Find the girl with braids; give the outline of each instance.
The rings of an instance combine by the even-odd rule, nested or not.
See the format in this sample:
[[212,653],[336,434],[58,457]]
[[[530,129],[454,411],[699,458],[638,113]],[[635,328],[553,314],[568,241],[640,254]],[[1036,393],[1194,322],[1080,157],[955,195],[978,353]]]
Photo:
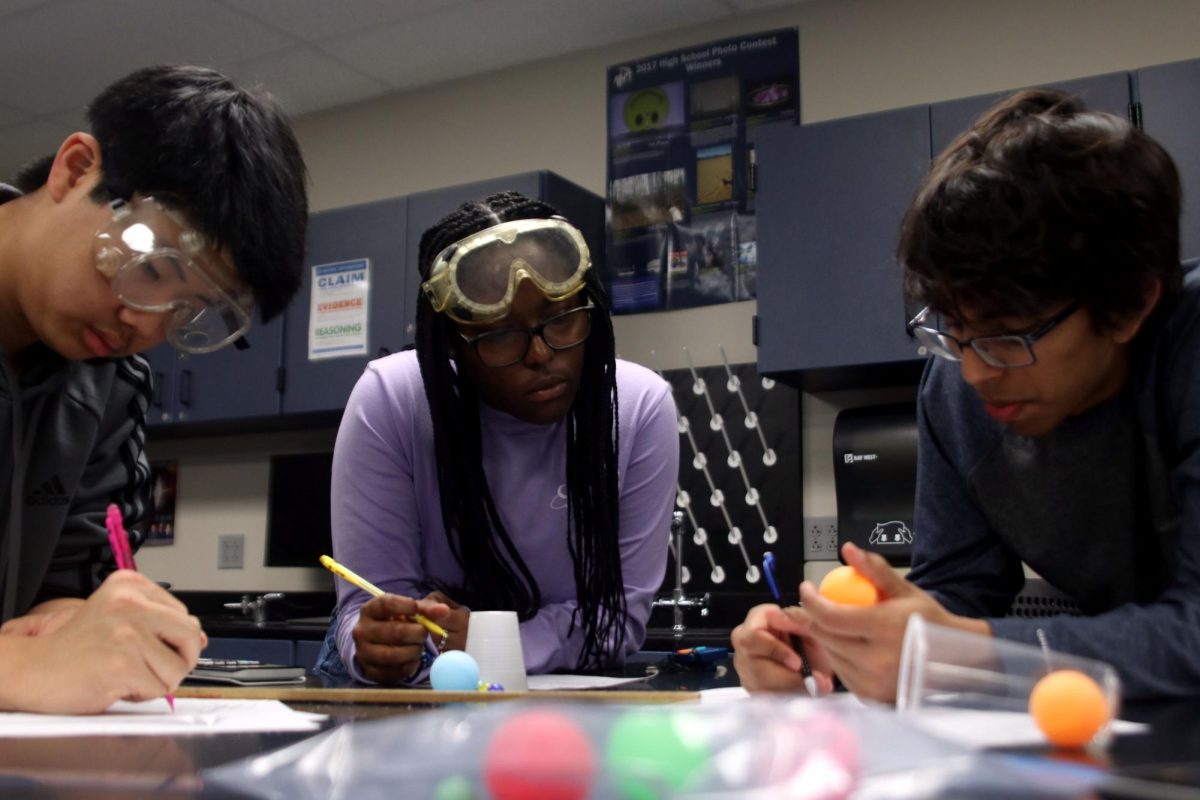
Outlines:
[[[416,352],[397,353],[371,363],[349,399],[334,452],[332,495],[335,558],[388,592],[375,599],[348,583],[338,582],[339,602],[321,659],[321,672],[377,683],[416,683],[441,649],[463,649],[472,609],[517,611],[527,669],[532,673],[618,665],[642,644],[652,597],[665,571],[670,513],[677,479],[678,441],[674,404],[667,384],[650,370],[616,359],[607,302],[581,234],[549,206],[509,191],[461,207],[424,233],[420,243],[421,294],[418,299]],[[443,641],[412,620],[418,612],[440,623],[449,634]]]

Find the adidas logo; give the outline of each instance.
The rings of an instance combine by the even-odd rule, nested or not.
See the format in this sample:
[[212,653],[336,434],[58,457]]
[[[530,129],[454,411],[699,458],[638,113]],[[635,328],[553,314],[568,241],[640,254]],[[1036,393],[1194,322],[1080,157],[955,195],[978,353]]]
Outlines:
[[26,506],[56,506],[69,504],[69,499],[66,489],[58,476],[55,475],[34,489],[26,496]]

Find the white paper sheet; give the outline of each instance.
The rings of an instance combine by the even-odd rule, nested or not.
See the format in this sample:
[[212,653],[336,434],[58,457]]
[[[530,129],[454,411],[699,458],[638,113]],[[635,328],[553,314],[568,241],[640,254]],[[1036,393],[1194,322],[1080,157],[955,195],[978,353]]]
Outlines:
[[[1046,744],[1045,738],[1029,715],[1017,712],[972,710],[944,707],[927,709],[902,717],[906,722],[941,738],[970,747],[985,748],[1036,746]],[[746,701],[751,697],[742,687],[724,687],[701,691],[701,704],[709,704]],[[851,693],[845,692],[822,698],[816,702],[836,705],[842,708],[863,708],[867,706]],[[1112,735],[1135,735],[1149,731],[1148,725],[1122,720],[1115,720],[1110,728]],[[889,706],[870,704],[873,708],[891,710]]]
[[104,714],[85,716],[67,716],[24,713],[0,713],[0,737],[33,737],[115,735],[164,735],[293,731],[316,731],[324,719],[324,715],[296,711],[277,700],[253,700],[176,698],[174,714],[164,699],[135,703],[122,701],[114,704]]
[[[740,686],[730,686],[703,690],[700,693],[700,703],[705,704],[740,702],[748,700],[753,696]],[[854,695],[848,692],[840,692],[821,698],[811,698],[803,692],[798,692],[793,695],[786,696],[788,700],[817,700],[825,706],[835,706],[841,708],[863,708],[867,706]]]
[[636,677],[610,677],[586,675],[562,674],[541,674],[527,676],[527,686],[530,691],[571,690],[605,689],[646,680],[646,676]]
[[747,700],[752,696],[742,686],[728,686],[702,690],[700,692],[700,704],[714,704],[732,702],[739,702]]
[[[979,748],[1042,745],[1047,741],[1029,714],[1006,711],[983,711],[948,708],[922,710],[904,717],[912,724],[942,738]],[[1112,722],[1111,731],[1113,735],[1125,735],[1145,733],[1149,728],[1145,724],[1119,720]]]

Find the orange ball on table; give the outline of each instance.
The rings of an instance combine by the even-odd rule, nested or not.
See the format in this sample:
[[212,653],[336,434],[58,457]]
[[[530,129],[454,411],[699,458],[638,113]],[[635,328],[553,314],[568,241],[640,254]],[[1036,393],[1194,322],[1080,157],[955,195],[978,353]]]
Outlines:
[[819,587],[819,593],[831,601],[852,606],[874,606],[878,601],[878,591],[874,585],[851,566],[839,566],[827,574],[822,580]]
[[1110,719],[1110,711],[1104,692],[1096,681],[1081,671],[1064,669],[1052,672],[1039,680],[1030,695],[1029,710],[1035,722],[1052,744],[1062,747],[1079,748],[1089,743]]

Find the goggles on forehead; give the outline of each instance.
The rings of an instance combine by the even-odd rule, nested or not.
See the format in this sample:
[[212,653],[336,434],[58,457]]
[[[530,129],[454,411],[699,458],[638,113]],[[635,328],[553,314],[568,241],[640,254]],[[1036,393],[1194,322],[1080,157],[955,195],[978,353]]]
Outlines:
[[167,338],[178,350],[191,353],[210,353],[244,336],[251,324],[252,297],[248,290],[219,282],[235,274],[233,267],[175,209],[153,196],[136,196],[131,200],[112,201],[112,219],[95,234],[94,249],[96,268],[110,280],[113,291],[125,306],[139,311],[171,312],[167,325]]
[[561,218],[547,219],[523,219],[504,222],[473,234],[444,249],[435,259],[422,289],[434,309],[464,323],[488,323],[507,316],[520,281],[527,278],[553,303],[578,293],[584,286],[584,277],[591,265],[589,250],[579,230]]

